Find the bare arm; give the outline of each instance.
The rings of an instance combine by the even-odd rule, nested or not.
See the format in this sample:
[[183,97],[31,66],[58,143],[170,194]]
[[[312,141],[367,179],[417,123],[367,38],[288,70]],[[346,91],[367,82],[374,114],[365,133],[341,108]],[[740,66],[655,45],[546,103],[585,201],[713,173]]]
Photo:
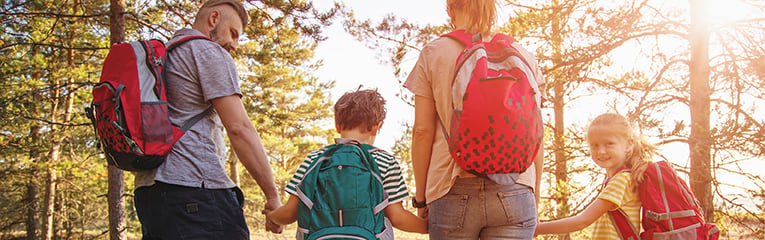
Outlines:
[[[544,131],[543,129],[541,142],[540,147],[536,156],[534,160],[536,173],[535,192],[535,196],[537,207],[541,198],[541,183],[544,166]],[[538,85],[538,89],[540,90],[541,98],[540,106],[545,100],[545,93],[546,93],[545,89],[546,85],[543,79]],[[541,70],[536,66],[536,78],[540,78],[542,75]],[[539,110],[541,111],[541,107]],[[543,125],[544,129],[544,123]]]
[[608,211],[617,207],[616,205],[608,201],[600,199],[596,199],[593,203],[588,206],[581,214],[574,216],[548,222],[543,222],[538,224],[534,235],[550,234],[567,233],[581,230],[588,226]]
[[290,196],[286,204],[274,210],[267,213],[266,216],[269,220],[277,224],[281,225],[285,225],[290,224],[295,222],[297,217],[297,206],[300,199],[294,195],[290,195]]
[[535,178],[535,190],[534,194],[537,205],[537,207],[541,198],[541,183],[543,171],[544,157],[544,143],[543,141],[534,160],[535,168],[536,172],[535,173],[536,180]]
[[389,205],[384,209],[384,213],[390,220],[393,226],[394,227],[400,230],[408,232],[424,233],[428,233],[427,220],[423,219],[404,209],[402,204],[403,203],[399,202],[394,204]]
[[[233,149],[243,165],[261,188],[265,195],[267,200],[265,206],[266,210],[272,210],[281,206],[278,191],[271,168],[259,135],[246,113],[240,97],[237,94],[213,99],[212,103],[215,109],[218,113],[227,133]],[[272,228],[273,226],[267,226],[268,230],[274,232],[281,232],[281,229]]]
[[[415,96],[415,117],[412,132],[412,144],[411,148],[412,154],[412,164],[414,175],[416,190],[415,197],[418,202],[426,201],[425,195],[427,180],[427,174],[430,162],[432,147],[436,129],[436,110],[434,100],[425,97]],[[421,217],[426,217],[427,208],[419,208],[417,214]]]

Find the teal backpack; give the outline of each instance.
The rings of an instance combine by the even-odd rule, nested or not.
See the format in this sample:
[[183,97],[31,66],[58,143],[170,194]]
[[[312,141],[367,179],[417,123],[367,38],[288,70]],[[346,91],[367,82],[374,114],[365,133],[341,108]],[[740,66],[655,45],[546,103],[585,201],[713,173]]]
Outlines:
[[309,240],[316,239],[379,239],[385,229],[383,209],[388,205],[388,197],[383,188],[382,178],[377,165],[370,153],[380,150],[372,146],[352,141],[347,143],[340,143],[327,146],[319,158],[309,165],[301,182],[297,187],[297,194],[300,200],[297,215],[298,229],[297,238]]

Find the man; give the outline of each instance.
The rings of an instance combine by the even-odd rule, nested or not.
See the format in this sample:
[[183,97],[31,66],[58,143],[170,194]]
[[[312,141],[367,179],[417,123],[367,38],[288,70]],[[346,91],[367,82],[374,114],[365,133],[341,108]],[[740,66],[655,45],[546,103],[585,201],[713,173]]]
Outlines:
[[[170,116],[172,123],[180,126],[196,115],[205,114],[176,144],[164,163],[155,170],[136,173],[135,204],[142,225],[143,239],[249,239],[249,233],[242,208],[244,201],[242,192],[227,175],[225,170],[226,146],[224,139],[224,128],[236,155],[267,196],[264,212],[280,207],[279,195],[270,166],[259,136],[243,107],[235,63],[229,52],[236,49],[239,37],[249,20],[240,0],[208,0],[199,10],[191,29],[180,29],[167,44],[187,36],[198,35],[214,40],[192,40],[181,44],[168,53],[165,73]],[[266,229],[276,233],[283,231],[280,226],[267,222]]]

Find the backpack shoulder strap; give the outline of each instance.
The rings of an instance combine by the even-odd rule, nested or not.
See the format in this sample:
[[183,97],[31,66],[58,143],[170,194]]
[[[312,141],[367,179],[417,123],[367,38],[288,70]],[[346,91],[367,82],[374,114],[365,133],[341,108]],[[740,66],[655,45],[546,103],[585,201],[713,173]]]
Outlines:
[[310,163],[303,174],[303,178],[296,187],[297,196],[304,205],[310,210],[313,208],[314,203],[302,189],[306,182],[315,182],[318,177],[314,170],[324,161],[330,158],[334,152],[338,150],[341,146],[338,144],[331,144],[333,145],[326,146],[318,151],[322,151],[317,158]]
[[180,127],[180,130],[184,132],[188,131],[191,127],[199,121],[205,116],[209,113],[213,111],[213,106],[211,105],[201,113],[196,115],[187,121],[184,125]]
[[639,239],[639,232],[628,220],[624,211],[620,208],[613,211],[608,211],[609,218],[616,229],[618,234],[621,238],[626,240],[631,239],[635,240]]
[[[441,37],[446,37],[454,40],[460,43],[465,47],[473,43],[474,40],[480,40],[480,35],[478,34],[475,35],[479,35],[477,39],[474,39],[473,35],[467,34],[465,30],[455,30],[448,33],[441,35]],[[450,138],[449,133],[444,124],[444,123],[437,114],[436,116],[440,124],[443,135],[448,144]]]
[[[477,42],[481,40],[480,35],[481,34],[476,34],[472,35],[465,32],[465,30],[456,30],[443,35],[442,36],[450,38],[455,40],[461,43],[466,46],[474,42]],[[474,36],[477,35],[477,39],[476,36]]]
[[[635,240],[640,239],[639,230],[634,227],[629,221],[625,212],[620,208],[612,211],[608,211],[609,218],[616,229],[619,236],[623,239],[633,239]],[[629,168],[623,168],[616,173],[612,176],[606,179],[603,184],[603,189],[611,179],[613,177],[623,172],[631,172]]]
[[200,39],[205,39],[210,41],[214,41],[204,36],[198,35],[190,35],[192,36],[187,36],[175,41],[170,43],[167,47],[166,52],[170,52],[173,49],[191,40]]
[[373,155],[373,152],[384,151],[371,145],[366,144],[362,144],[357,141],[352,141],[362,152],[363,156],[361,160],[365,162],[373,176],[380,185],[382,192],[382,200],[373,207],[373,213],[376,214],[383,211],[388,206],[389,200],[389,193],[385,190],[381,172],[377,163]]
[[[211,41],[213,41],[205,36],[195,35],[187,36],[180,39],[169,44],[166,48],[166,53],[165,58],[168,58],[169,55],[167,53],[186,42],[197,39],[205,39]],[[180,128],[181,131],[186,132],[206,115],[213,111],[213,106],[211,105],[201,113],[196,115],[190,119],[184,124]],[[163,83],[167,80],[163,75],[162,78]],[[164,76],[164,70],[163,73]]]

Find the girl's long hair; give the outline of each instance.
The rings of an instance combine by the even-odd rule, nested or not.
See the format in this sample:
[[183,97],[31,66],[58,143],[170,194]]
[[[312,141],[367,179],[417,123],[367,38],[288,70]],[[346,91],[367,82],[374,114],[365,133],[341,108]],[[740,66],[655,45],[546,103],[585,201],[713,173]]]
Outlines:
[[643,174],[649,166],[653,163],[652,158],[657,148],[652,144],[646,141],[643,137],[636,134],[634,132],[631,125],[625,117],[619,114],[613,113],[605,113],[595,118],[590,124],[589,129],[593,129],[593,127],[597,127],[601,128],[606,127],[612,132],[627,140],[633,140],[633,147],[629,149],[626,155],[626,166],[630,168],[633,191],[636,191],[639,183],[643,181]]
[[484,36],[489,36],[495,23],[496,13],[496,5],[495,0],[447,0],[447,8],[453,13],[450,13],[451,21],[453,22],[455,18],[466,18],[461,20],[467,23],[466,31],[469,33],[480,33]]

